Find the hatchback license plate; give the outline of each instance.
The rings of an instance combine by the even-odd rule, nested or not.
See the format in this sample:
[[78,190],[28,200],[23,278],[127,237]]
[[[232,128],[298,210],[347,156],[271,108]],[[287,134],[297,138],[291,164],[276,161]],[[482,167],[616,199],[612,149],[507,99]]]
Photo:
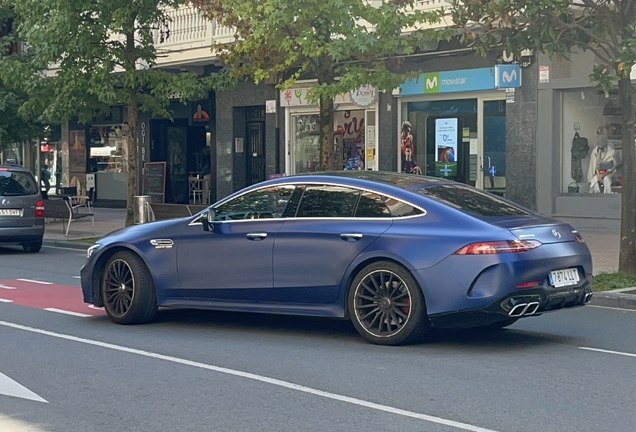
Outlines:
[[0,216],[22,216],[22,210],[20,209],[0,209]]
[[572,268],[570,269],[557,270],[550,272],[549,276],[550,282],[554,287],[559,287],[575,285],[580,281],[578,269]]

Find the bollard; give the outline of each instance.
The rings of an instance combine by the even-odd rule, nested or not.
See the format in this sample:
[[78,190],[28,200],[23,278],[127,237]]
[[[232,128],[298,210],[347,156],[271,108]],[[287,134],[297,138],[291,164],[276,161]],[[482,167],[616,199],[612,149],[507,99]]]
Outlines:
[[150,196],[146,195],[140,196],[134,196],[134,224],[141,224],[149,222],[149,216],[148,205],[150,202]]

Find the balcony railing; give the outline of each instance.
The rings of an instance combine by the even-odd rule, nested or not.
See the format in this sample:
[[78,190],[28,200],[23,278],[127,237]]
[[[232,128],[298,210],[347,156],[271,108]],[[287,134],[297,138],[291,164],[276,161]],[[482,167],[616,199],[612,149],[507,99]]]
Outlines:
[[230,42],[234,35],[234,28],[220,26],[204,17],[200,11],[192,6],[183,6],[176,9],[169,8],[166,12],[168,19],[168,32],[162,35],[159,31],[155,31],[155,45],[159,55],[156,63],[160,66],[172,64],[198,62],[215,58],[213,50],[214,45],[218,43]]

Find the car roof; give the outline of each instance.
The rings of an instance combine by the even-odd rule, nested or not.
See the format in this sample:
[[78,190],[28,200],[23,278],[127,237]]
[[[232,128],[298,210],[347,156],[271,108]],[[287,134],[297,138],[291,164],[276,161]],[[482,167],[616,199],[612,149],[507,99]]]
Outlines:
[[348,184],[356,184],[361,185],[368,182],[372,182],[394,187],[400,189],[411,191],[425,187],[432,186],[437,186],[445,184],[455,184],[455,182],[441,178],[410,174],[381,171],[344,170],[342,171],[328,171],[294,175],[286,177],[283,177],[289,181],[322,181],[327,180],[338,182],[349,178],[354,181],[344,181]]
[[30,172],[30,170],[29,170],[23,166],[18,164],[10,164],[4,163],[6,164],[0,164],[0,168],[4,171],[17,171]]

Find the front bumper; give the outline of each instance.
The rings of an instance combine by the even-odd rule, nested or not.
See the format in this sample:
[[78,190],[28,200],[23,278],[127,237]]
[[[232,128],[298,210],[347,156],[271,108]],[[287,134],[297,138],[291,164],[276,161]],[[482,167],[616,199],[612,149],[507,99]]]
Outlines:
[[477,327],[514,318],[520,318],[540,315],[544,313],[565,309],[569,309],[584,306],[592,299],[591,279],[586,279],[577,286],[557,289],[553,288],[540,287],[529,289],[520,289],[498,300],[483,308],[431,315],[429,319],[434,327]]

